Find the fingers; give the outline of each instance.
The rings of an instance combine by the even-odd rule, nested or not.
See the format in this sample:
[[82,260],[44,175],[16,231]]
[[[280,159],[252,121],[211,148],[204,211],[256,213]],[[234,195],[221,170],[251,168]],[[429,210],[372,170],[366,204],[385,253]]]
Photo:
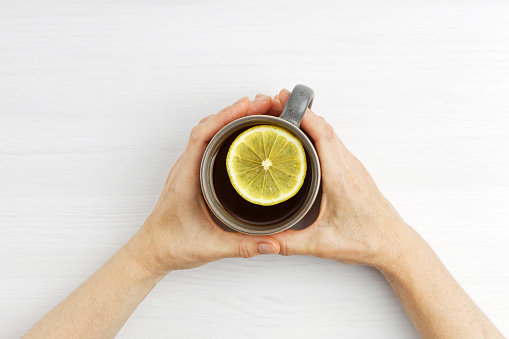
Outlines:
[[307,109],[305,114],[301,122],[301,126],[304,131],[306,131],[313,141],[316,143],[320,142],[324,138],[330,139],[334,139],[335,135],[333,128],[327,122],[324,118],[315,114],[311,109]]
[[201,160],[208,143],[218,131],[229,123],[244,116],[258,114],[265,114],[272,108],[272,101],[270,96],[259,95],[255,100],[251,101],[246,97],[240,99],[232,105],[225,108],[218,113],[207,117],[201,120],[199,124],[192,129],[187,147],[185,152],[183,165],[186,166],[188,176],[194,177],[198,176]]
[[194,127],[190,137],[190,143],[204,144],[208,143],[217,132],[223,127],[229,123],[237,119],[247,115],[260,114],[265,114],[271,109],[272,101],[270,97],[258,94],[254,101],[249,101],[247,97],[242,98],[232,105],[225,108],[218,113],[213,115],[210,115],[202,119],[198,125]]
[[231,258],[238,257],[249,258],[261,254],[275,254],[279,253],[280,249],[279,243],[271,236],[253,236],[237,233],[221,231],[217,245],[220,252],[220,258]]
[[[315,114],[312,110],[308,108],[301,122],[302,129],[307,133],[314,143],[318,152],[322,166],[323,179],[326,180],[334,174],[336,169],[341,163],[344,147],[334,131],[333,127],[322,117]],[[284,89],[279,93],[279,100],[283,108],[290,97],[290,92]]]
[[247,115],[261,115],[265,114],[271,109],[272,105],[272,101],[270,96],[267,96],[262,94],[258,94],[255,98],[255,100],[251,101],[249,109],[247,113]]
[[282,107],[284,107],[291,93],[290,91],[284,88],[280,91],[280,92],[278,96],[280,102]]
[[214,114],[210,114],[212,115],[209,115],[205,117],[200,120],[199,124],[201,124],[205,122],[211,118],[213,115],[214,117]]
[[[276,94],[272,100],[272,107],[268,114],[275,116],[280,116],[281,113],[285,104],[288,99],[290,93],[287,89],[282,89],[279,94]],[[283,99],[284,103],[284,105],[280,100]]]
[[290,255],[315,255],[316,251],[317,235],[317,228],[312,225],[305,229],[296,231],[294,230],[290,230],[278,233],[271,236],[276,239],[280,246],[279,254],[287,256]]
[[267,113],[269,115],[279,117],[282,111],[282,107],[279,99],[275,99],[272,99],[272,106],[271,110]]
[[[270,97],[262,94],[257,94],[255,98],[255,100],[250,103],[249,109],[246,115],[251,115],[258,114],[260,115],[265,114],[270,110],[272,103],[272,101]],[[207,116],[200,120],[199,124],[201,124],[207,121],[215,115],[216,114],[212,114]]]
[[246,115],[250,107],[250,102],[247,97],[243,97],[232,105],[225,108],[218,113],[203,119],[202,118],[202,123],[194,127],[191,133],[189,141],[190,144],[197,144],[206,145],[219,130],[227,124],[241,117]]
[[191,176],[197,177],[202,157],[208,143],[219,130],[226,125],[231,122],[246,115],[250,109],[251,103],[247,97],[243,97],[232,105],[225,108],[218,113],[202,119],[201,123],[194,127],[191,131],[188,144],[183,156],[184,160],[183,164],[187,169],[186,173]]
[[[305,130],[314,142],[318,142],[327,131],[331,137],[331,131],[333,135],[334,133],[331,126],[327,126],[328,124],[323,117],[316,115],[312,110],[308,108],[301,122],[301,126],[303,130]],[[280,104],[282,110],[286,104],[288,100],[291,93],[287,89],[282,89],[278,96]],[[273,103],[274,109],[276,105]]]

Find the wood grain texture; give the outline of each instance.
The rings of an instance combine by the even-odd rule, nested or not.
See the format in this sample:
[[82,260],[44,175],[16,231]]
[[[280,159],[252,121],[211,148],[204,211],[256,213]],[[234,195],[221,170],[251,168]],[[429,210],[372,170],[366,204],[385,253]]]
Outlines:
[[[507,245],[509,238],[509,3],[505,1],[428,1],[424,3],[397,1],[242,1],[50,1],[0,1],[0,259],[0,338],[17,338],[93,272],[133,234],[149,214],[169,170],[184,148],[190,129],[204,116],[216,112],[244,95],[272,94],[301,82],[316,91],[315,110],[331,122],[347,146],[362,160],[384,193],[409,223],[429,241],[451,272],[505,335],[509,335],[509,269]],[[119,333],[118,338],[212,337],[225,338],[413,338],[418,337],[389,285],[376,270],[305,257],[262,256],[250,260],[228,259],[193,270],[173,272],[158,285]]]

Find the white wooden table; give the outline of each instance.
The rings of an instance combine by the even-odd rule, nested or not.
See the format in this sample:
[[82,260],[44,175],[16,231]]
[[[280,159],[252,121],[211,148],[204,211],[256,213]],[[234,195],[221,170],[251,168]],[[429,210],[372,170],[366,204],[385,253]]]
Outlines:
[[[272,94],[301,82],[316,90],[314,110],[329,120],[345,143],[366,165],[384,193],[404,217],[433,247],[459,282],[504,334],[509,336],[509,150],[509,1],[429,1],[417,4],[404,1],[225,1],[215,2],[193,1],[0,1],[0,338],[16,338],[97,269],[139,228],[153,207],[168,171],[183,149],[190,130],[203,116],[216,112],[244,95]],[[140,306],[119,334],[119,338],[209,337],[214,338],[414,338],[418,336],[387,282],[376,270],[306,257],[261,256],[250,260],[236,259],[225,260],[192,270],[175,272],[166,277]]]

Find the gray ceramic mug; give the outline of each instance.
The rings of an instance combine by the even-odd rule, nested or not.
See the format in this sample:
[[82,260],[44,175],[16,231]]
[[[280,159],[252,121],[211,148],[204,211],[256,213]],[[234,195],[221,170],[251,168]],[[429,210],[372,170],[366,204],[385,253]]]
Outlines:
[[[305,113],[306,109],[311,107],[314,96],[313,89],[303,85],[296,85],[293,90],[286,104],[280,117],[257,115],[244,117],[232,122],[220,130],[209,143],[202,160],[200,172],[200,181],[204,198],[210,210],[219,220],[232,229],[243,233],[255,235],[266,235],[280,232],[292,227],[303,218],[310,209],[319,192],[321,176],[319,159],[314,146],[300,128],[300,123]],[[226,154],[233,140],[243,131],[257,125],[273,125],[286,129],[301,141],[306,152],[307,166],[306,178],[303,185],[297,194],[289,200],[273,206],[260,206],[248,202],[236,193],[229,180],[226,170]]]

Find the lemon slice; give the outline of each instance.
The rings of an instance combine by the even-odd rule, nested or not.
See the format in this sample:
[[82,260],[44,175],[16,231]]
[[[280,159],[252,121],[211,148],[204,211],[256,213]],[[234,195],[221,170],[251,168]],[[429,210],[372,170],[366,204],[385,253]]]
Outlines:
[[285,129],[270,125],[260,125],[248,129],[240,134],[231,145],[227,154],[226,165],[230,181],[237,192],[245,199],[254,204],[269,206],[283,202],[294,196],[299,191],[304,181],[307,167],[305,152],[301,142]]

